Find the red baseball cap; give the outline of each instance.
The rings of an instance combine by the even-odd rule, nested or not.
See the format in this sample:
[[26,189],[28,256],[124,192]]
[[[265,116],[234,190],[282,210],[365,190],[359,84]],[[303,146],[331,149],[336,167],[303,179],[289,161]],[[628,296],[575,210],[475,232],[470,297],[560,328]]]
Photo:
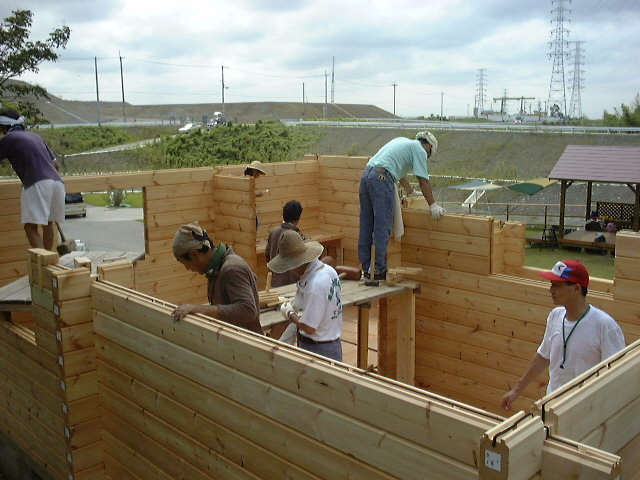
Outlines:
[[589,284],[589,274],[585,266],[579,260],[564,260],[557,262],[551,270],[547,272],[540,272],[539,275],[551,281],[572,282],[576,283],[586,288]]

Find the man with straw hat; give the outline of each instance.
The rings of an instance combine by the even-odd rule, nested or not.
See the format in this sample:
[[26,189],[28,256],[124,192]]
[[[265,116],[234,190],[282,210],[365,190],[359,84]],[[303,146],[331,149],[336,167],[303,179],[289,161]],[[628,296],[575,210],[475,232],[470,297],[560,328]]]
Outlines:
[[256,278],[246,261],[234,252],[232,248],[221,244],[215,245],[206,232],[195,222],[180,227],[174,236],[173,245],[173,253],[177,260],[184,265],[186,269],[206,276],[208,280],[208,298],[211,305],[195,304],[184,304],[177,307],[172,314],[177,321],[192,313],[201,313],[260,334],[262,330],[259,320],[260,309]]
[[305,242],[297,232],[288,229],[282,236],[279,247],[279,253],[267,265],[269,269],[276,273],[292,271],[301,276],[297,284],[297,291],[294,303],[286,302],[281,305],[280,311],[285,319],[295,324],[298,328],[298,341],[300,348],[342,362],[342,348],[340,339],[342,330],[342,316],[341,285],[336,271],[330,266],[320,261],[319,257],[323,251],[323,246],[317,242]]
[[[417,133],[414,140],[403,137],[394,138],[382,147],[367,163],[360,180],[359,196],[360,208],[360,227],[358,245],[358,254],[364,272],[369,272],[373,262],[374,279],[385,279],[387,268],[386,254],[394,220],[395,202],[399,201],[396,182],[400,183],[409,196],[423,196],[428,203],[431,215],[436,221],[447,212],[435,202],[427,168],[427,158],[431,159],[436,153],[438,145],[436,137],[427,131]],[[412,172],[418,179],[420,191],[414,189],[405,177]],[[371,259],[371,245],[375,245],[375,259]]]

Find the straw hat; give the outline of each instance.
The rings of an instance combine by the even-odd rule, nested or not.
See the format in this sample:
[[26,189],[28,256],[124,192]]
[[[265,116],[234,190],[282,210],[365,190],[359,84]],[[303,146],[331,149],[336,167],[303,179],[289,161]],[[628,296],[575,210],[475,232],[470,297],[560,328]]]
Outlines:
[[266,173],[264,170],[263,164],[259,161],[253,161],[245,167],[245,174],[247,174],[247,169],[252,169],[260,172],[261,173],[266,175]]
[[292,230],[288,230],[284,232],[279,243],[279,253],[267,265],[270,270],[276,273],[284,273],[317,259],[325,248],[319,242],[311,242],[305,243],[300,234]]

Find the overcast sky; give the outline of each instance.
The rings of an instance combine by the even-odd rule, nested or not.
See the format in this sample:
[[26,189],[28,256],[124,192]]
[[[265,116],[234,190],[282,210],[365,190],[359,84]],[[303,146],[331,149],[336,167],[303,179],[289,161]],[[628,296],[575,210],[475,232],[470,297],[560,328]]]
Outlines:
[[[395,112],[399,116],[439,115],[442,103],[445,116],[472,114],[480,69],[484,69],[486,105],[499,110],[500,102],[492,102],[494,97],[533,97],[532,108],[547,101],[553,64],[548,54],[558,0],[537,0],[193,0],[181,2],[158,0],[1,0],[0,15],[3,19],[16,9],[30,9],[34,14],[32,40],[44,39],[51,30],[64,24],[71,28],[71,38],[59,62],[42,64],[39,73],[21,78],[41,85],[54,94],[68,100],[96,100],[94,57],[98,58],[100,100],[121,101],[119,54],[123,59],[125,98],[132,105],[221,102],[222,68],[224,64],[225,102],[272,101],[303,101],[303,86],[307,102],[325,102],[325,71],[328,76],[328,97],[331,101],[332,60],[335,56],[334,102],[338,103],[373,104],[393,112],[395,86]],[[604,110],[632,103],[640,87],[640,65],[638,50],[640,43],[640,0],[577,0],[565,3],[569,41],[583,41],[581,106],[584,115],[600,119]],[[567,110],[570,105],[574,58],[571,54],[565,60]],[[509,102],[509,113],[515,113],[519,102]]]

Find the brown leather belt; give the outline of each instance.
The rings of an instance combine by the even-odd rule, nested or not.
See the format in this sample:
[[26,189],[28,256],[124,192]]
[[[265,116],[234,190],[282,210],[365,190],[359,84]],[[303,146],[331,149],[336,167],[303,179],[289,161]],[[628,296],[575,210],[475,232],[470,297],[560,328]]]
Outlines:
[[374,167],[376,172],[379,173],[387,173],[387,169],[383,167]]

